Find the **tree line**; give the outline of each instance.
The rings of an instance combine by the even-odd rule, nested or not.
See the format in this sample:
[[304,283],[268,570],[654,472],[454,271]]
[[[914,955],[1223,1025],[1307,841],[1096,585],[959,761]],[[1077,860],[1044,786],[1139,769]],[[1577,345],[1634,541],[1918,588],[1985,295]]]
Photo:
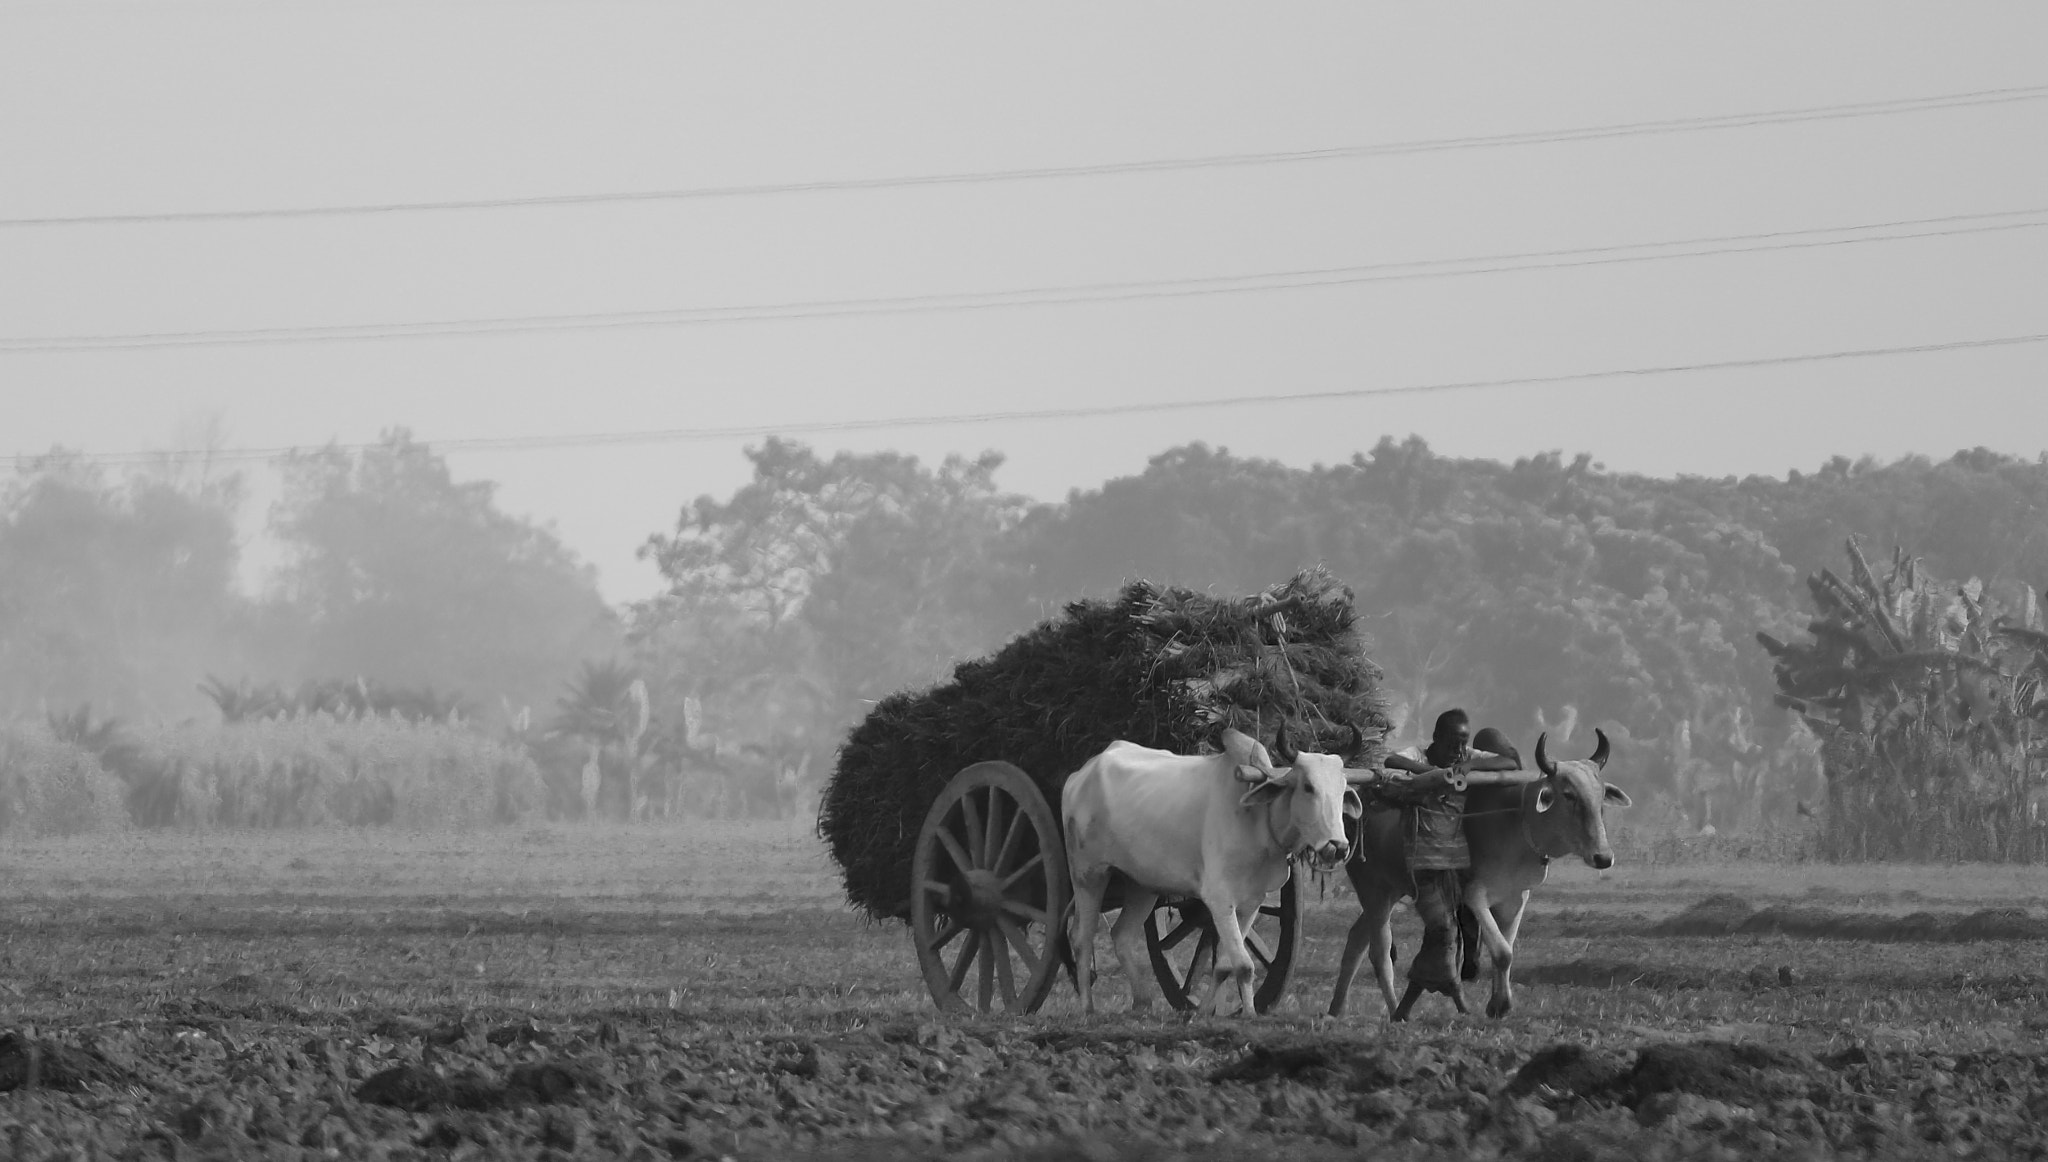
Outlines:
[[223,697],[287,702],[296,690],[430,690],[436,711],[546,750],[559,811],[660,814],[714,799],[726,813],[788,811],[801,784],[822,776],[843,733],[886,693],[929,684],[1078,598],[1106,596],[1131,577],[1245,594],[1320,561],[1352,587],[1373,654],[1409,730],[1454,703],[1527,745],[1539,729],[1564,742],[1606,728],[1635,790],[1693,828],[1794,821],[1799,805],[1824,803],[1822,738],[1784,706],[1758,631],[1788,641],[1815,617],[1804,579],[1833,561],[1847,538],[1918,554],[1932,574],[2016,590],[2048,583],[2048,463],[1975,449],[1944,459],[1845,459],[1779,477],[1665,478],[1608,471],[1588,457],[1547,452],[1505,463],[1438,456],[1421,439],[1386,440],[1342,463],[1299,469],[1195,443],[1159,453],[1142,472],[1044,504],[1002,490],[997,453],[929,465],[896,453],[829,455],[781,438],[748,450],[752,478],[728,497],[698,497],[642,546],[666,581],[660,596],[608,609],[590,573],[547,528],[498,511],[488,483],[456,482],[434,450],[401,431],[356,454],[330,448],[291,456],[269,526],[289,550],[288,565],[257,595],[236,588],[238,480],[169,469],[115,480],[60,452],[22,470],[0,496],[0,716],[23,717],[86,702],[134,719],[226,714]]

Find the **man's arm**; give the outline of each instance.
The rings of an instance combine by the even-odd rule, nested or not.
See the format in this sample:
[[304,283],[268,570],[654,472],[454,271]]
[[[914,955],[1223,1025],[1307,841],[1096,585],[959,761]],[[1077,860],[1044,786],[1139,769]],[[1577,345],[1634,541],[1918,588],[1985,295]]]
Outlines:
[[1384,765],[1389,768],[1417,774],[1425,773],[1434,769],[1426,760],[1414,758],[1398,752],[1385,757]]
[[1481,753],[1474,756],[1461,765],[1465,771],[1509,771],[1521,769],[1519,762],[1511,757]]

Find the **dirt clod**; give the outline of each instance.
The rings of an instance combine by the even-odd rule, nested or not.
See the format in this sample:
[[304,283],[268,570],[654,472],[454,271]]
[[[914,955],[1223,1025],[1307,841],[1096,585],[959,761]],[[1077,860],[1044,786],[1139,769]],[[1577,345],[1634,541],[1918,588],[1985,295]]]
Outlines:
[[486,1034],[486,1039],[491,1045],[502,1046],[533,1044],[549,1044],[553,1039],[550,1033],[529,1020],[496,1028]]
[[2035,918],[2021,908],[1991,908],[1964,914],[1917,911],[1901,916],[1887,913],[1844,911],[1810,905],[1776,904],[1758,909],[1740,897],[1725,893],[1713,895],[1650,928],[1648,933],[1659,936],[1772,935],[1889,942],[1964,942],[1982,940],[2048,940],[2048,919]]
[[1293,1081],[1323,1089],[1339,1089],[1360,1093],[1385,1089],[1398,1083],[1402,1072],[1377,1054],[1318,1042],[1274,1047],[1255,1046],[1242,1057],[1211,1072],[1210,1082],[1256,1082],[1274,1079]]
[[493,1108],[504,1103],[504,1089],[473,1073],[444,1077],[430,1069],[415,1065],[400,1065],[383,1071],[365,1080],[355,1091],[360,1101],[417,1112],[449,1108],[481,1110]]
[[38,1087],[59,1090],[78,1090],[91,1083],[116,1083],[126,1080],[126,1073],[95,1050],[73,1047],[11,1031],[0,1035],[0,1092]]
[[1613,1092],[1620,1085],[1631,1064],[1626,1054],[1615,1050],[1595,1049],[1577,1044],[1566,1043],[1549,1046],[1537,1052],[1515,1072],[1505,1091],[1512,1097],[1532,1096],[1544,1101],[1557,1101],[1575,1098],[1594,1098]]
[[1708,1041],[1694,1044],[1654,1044],[1642,1048],[1626,1082],[1638,1102],[1662,1093],[1687,1093],[1734,1104],[1749,1105],[1779,1097],[1803,1096],[1809,1088],[1809,1075],[1820,1072],[1820,1066],[1810,1058],[1760,1045]]
[[1724,935],[1732,931],[1755,912],[1754,906],[1745,898],[1727,893],[1717,893],[1709,896],[1681,912],[1655,925],[1651,930],[1653,935],[1682,936]]
[[568,1101],[580,1093],[597,1090],[602,1084],[595,1070],[577,1063],[541,1062],[515,1066],[508,1072],[502,1100],[508,1104],[547,1104]]

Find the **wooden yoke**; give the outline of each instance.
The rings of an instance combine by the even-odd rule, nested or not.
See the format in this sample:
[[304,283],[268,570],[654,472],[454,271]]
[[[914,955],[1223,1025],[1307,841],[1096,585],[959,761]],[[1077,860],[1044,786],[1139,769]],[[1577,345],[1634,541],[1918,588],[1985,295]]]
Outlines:
[[1479,771],[1460,773],[1453,769],[1437,768],[1420,774],[1403,771],[1379,769],[1353,769],[1346,772],[1347,781],[1361,789],[1427,794],[1442,791],[1462,792],[1472,787],[1521,785],[1536,782],[1544,777],[1540,772],[1531,770]]

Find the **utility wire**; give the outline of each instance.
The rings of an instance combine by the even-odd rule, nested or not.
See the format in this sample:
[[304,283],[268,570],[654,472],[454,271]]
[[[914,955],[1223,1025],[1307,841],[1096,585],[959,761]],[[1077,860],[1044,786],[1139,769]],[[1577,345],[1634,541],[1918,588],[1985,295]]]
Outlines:
[[408,322],[0,338],[0,354],[379,340],[473,335],[683,326],[759,321],[970,311],[1003,308],[1192,297],[1639,262],[2032,229],[2048,226],[2048,206],[2024,210],[1968,214],[1833,227],[1558,250],[1532,251],[1461,258],[1291,270],[1224,276],[1043,286],[996,291],[632,311],[486,317]]
[[[1512,388],[1743,369],[2048,343],[2048,332],[2038,333],[1918,344],[1578,372],[1544,376],[1524,376],[1304,392],[1058,408],[861,419],[801,421],[751,425],[517,437],[460,438],[425,442],[440,452],[520,451],[724,440],[738,438],[1035,421],[1102,418],[1112,416],[1171,413],[1237,407]],[[176,457],[206,457],[216,462],[261,461],[287,457],[301,450],[288,447],[81,454],[77,459],[102,466],[141,466]],[[368,443],[323,445],[347,454],[378,447]],[[35,461],[39,456],[0,457],[22,467]]]
[[743,197],[1039,180],[1298,163],[1567,142],[1905,114],[2048,99],[2048,84],[1867,102],[1512,133],[1435,138],[1304,150],[1239,153],[1051,167],[969,171],[883,177],[518,197],[252,209],[0,218],[0,228],[229,221],[354,216],[461,210],[482,210]]

